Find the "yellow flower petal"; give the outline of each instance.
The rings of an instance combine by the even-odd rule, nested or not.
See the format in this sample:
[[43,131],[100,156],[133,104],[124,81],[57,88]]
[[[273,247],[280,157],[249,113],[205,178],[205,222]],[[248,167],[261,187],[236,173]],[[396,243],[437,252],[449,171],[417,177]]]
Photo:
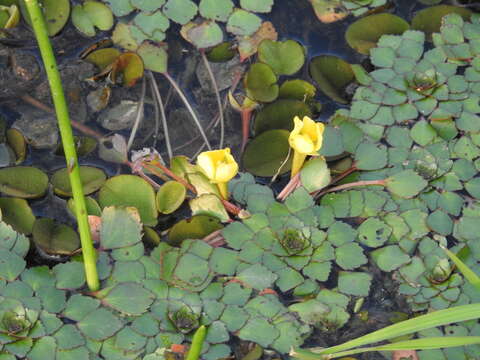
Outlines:
[[209,156],[208,152],[203,152],[197,156],[197,164],[201,169],[207,177],[207,178],[212,179],[215,177],[215,168],[213,160],[211,156]]
[[294,150],[306,155],[317,155],[323,143],[324,124],[316,122],[306,116],[301,120],[297,115],[294,119],[294,128],[291,132],[289,138],[289,144]]
[[314,150],[314,144],[308,136],[301,135],[297,135],[293,140],[294,144],[294,149],[300,153],[303,154],[309,154],[313,152]]
[[197,159],[197,164],[212,183],[222,183],[227,182],[235,176],[238,172],[238,165],[230,152],[230,148],[224,148],[226,149],[202,152]]
[[238,165],[235,163],[220,163],[218,167],[216,173],[215,181],[218,182],[227,182],[230,180],[237,174],[238,170]]

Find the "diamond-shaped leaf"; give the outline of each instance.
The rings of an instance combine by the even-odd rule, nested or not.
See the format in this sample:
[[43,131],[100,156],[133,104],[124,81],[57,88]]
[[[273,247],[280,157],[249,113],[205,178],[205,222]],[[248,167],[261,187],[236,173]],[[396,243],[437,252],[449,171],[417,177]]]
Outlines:
[[89,314],[87,316],[77,323],[77,326],[82,333],[86,336],[92,339],[97,341],[101,341],[111,337],[112,336],[123,327],[123,323],[111,312],[104,308],[99,309],[95,310]]
[[385,180],[385,185],[388,190],[393,194],[405,198],[411,198],[417,195],[426,187],[428,183],[420,176],[416,172],[412,170],[404,170],[406,171],[399,172]]

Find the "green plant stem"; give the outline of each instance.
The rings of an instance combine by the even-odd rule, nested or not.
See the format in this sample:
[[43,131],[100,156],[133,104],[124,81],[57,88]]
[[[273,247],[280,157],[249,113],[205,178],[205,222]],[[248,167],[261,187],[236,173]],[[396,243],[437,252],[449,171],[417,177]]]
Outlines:
[[85,201],[80,175],[79,166],[75,148],[75,144],[67,106],[61,82],[60,75],[56,63],[51,44],[49,39],[45,22],[37,0],[25,0],[25,4],[29,14],[45,68],[49,83],[56,114],[69,174],[75,206],[75,210],[81,242],[87,283],[90,290],[95,292],[99,287],[99,281],[96,266],[96,254],[92,242]]
[[207,331],[205,325],[201,325],[196,331],[192,339],[192,343],[190,349],[187,354],[185,359],[188,360],[198,360],[200,356],[202,348],[206,335]]
[[[155,161],[157,162],[150,162],[142,163],[142,166],[147,170],[153,174],[163,179],[165,175],[176,181],[180,182],[182,184],[189,190],[194,194],[197,194],[196,190],[193,185],[189,183],[184,179],[178,176],[165,166],[160,163],[161,162]],[[227,200],[222,198],[221,200],[226,210],[232,214],[238,216],[236,215],[242,214],[246,216],[249,215],[245,211]],[[129,163],[130,166],[133,170],[133,164]],[[160,169],[159,172],[156,168]]]
[[321,192],[319,193],[318,197],[320,197],[327,193],[343,190],[349,189],[354,187],[369,186],[375,185],[380,186],[385,186],[385,179],[380,180],[360,181],[345,184],[337,186]]

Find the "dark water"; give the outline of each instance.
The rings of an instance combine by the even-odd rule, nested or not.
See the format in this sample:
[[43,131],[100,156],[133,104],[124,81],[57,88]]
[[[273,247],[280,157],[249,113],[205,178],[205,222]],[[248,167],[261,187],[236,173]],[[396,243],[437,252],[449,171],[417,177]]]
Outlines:
[[[366,57],[357,53],[348,46],[344,38],[345,30],[356,18],[350,17],[334,24],[323,24],[317,19],[309,2],[305,0],[276,0],[272,13],[263,18],[272,21],[279,35],[279,40],[294,39],[303,44],[307,50],[307,61],[315,56],[329,54],[338,56],[351,63],[363,63]],[[325,336],[312,338],[306,345],[318,346],[337,343],[386,325],[391,311],[399,306],[391,293],[392,287],[381,274],[374,274],[374,294],[367,299],[363,308],[370,311],[370,321],[366,323],[355,320],[341,332]],[[195,106],[197,113],[208,118],[217,111],[194,96],[199,83],[193,74],[187,75],[191,58],[197,55],[192,47],[176,37],[171,43],[172,52],[169,71],[179,82]],[[54,155],[52,151],[30,150],[25,165],[36,165],[50,173],[59,168],[64,167],[64,158]],[[63,48],[64,52],[58,59],[61,65],[72,60],[91,42],[104,37],[102,34],[92,41],[77,36],[80,44],[72,44],[68,41],[62,40],[62,36],[73,36],[71,32],[67,31],[54,40],[59,48]],[[72,220],[62,216],[62,200],[57,198],[46,198],[30,202],[37,216],[53,216],[71,224]],[[238,113],[227,111],[227,144],[233,147],[237,155],[240,142],[240,121]],[[423,7],[415,0],[395,0],[392,12],[409,21],[415,12]],[[81,159],[81,164],[98,166],[104,169],[108,175],[113,175],[119,171],[127,172],[127,169],[102,161],[94,153]],[[157,76],[162,95],[169,98],[166,117],[170,118],[174,112],[183,107],[182,103],[174,96],[169,97],[169,87],[161,76]],[[319,118],[324,121],[340,106],[319,92],[317,98],[324,106]],[[12,122],[19,116],[15,109],[15,102],[0,103],[0,114]],[[198,141],[177,151],[176,156],[184,152],[190,154],[198,149],[200,142]],[[289,78],[301,78],[311,81],[308,71],[308,66],[304,66],[300,72]],[[191,140],[192,134],[187,131],[174,147]],[[138,85],[126,91],[132,97],[138,96],[141,87]],[[152,105],[147,105],[145,121],[151,121],[153,110]],[[369,354],[360,358],[367,359],[381,359],[381,355]],[[214,145],[218,131],[208,133]],[[159,140],[158,150],[164,153],[165,144]],[[288,180],[284,177],[274,187],[279,188]],[[92,118],[88,124],[98,129]],[[178,30],[178,27],[173,27],[170,32]],[[163,222],[170,225],[172,219]],[[172,123],[172,129],[178,124]],[[128,132],[122,133],[128,137]]]

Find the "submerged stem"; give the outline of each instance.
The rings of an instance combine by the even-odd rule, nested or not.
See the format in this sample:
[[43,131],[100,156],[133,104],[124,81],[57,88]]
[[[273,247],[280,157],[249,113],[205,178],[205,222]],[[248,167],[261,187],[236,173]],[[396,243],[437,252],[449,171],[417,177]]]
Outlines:
[[81,181],[78,160],[75,148],[75,144],[66,101],[61,82],[60,76],[47,31],[46,24],[39,6],[37,0],[24,0],[40,50],[41,56],[44,63],[58,122],[63,148],[69,171],[68,172],[72,190],[74,201],[75,210],[81,242],[86,279],[88,286],[91,291],[95,291],[99,289],[99,280],[96,265],[96,254],[92,242],[84,194]]
[[220,93],[213,73],[209,62],[205,54],[205,51],[202,49],[200,52],[202,59],[207,70],[209,76],[212,83],[218,107],[220,124],[220,136],[219,149],[223,148],[225,129],[225,122],[224,118],[222,102],[220,97]]
[[166,73],[162,73],[170,83],[184,103],[187,109],[191,115],[195,123],[198,128],[201,135],[208,149],[208,150],[212,150],[211,146],[207,137],[198,118],[190,104],[188,100],[178,85],[175,81],[169,74],[165,72]]
[[[75,128],[84,134],[92,137],[98,140],[102,139],[103,135],[100,133],[73,119],[70,119],[71,126]],[[38,100],[27,94],[19,96],[23,101],[35,107],[48,113],[55,113],[55,110],[44,104]]]
[[134,139],[138,130],[139,126],[144,115],[144,105],[146,90],[146,81],[144,77],[142,81],[142,86],[140,100],[137,107],[135,120],[132,129],[127,145],[127,152],[129,151],[132,145]]
[[148,75],[150,79],[152,86],[153,92],[156,99],[155,103],[158,105],[161,114],[162,126],[164,131],[165,141],[167,149],[167,153],[170,161],[172,159],[173,155],[170,139],[167,121],[165,111],[165,109],[159,89],[154,76],[152,72],[148,70]]

